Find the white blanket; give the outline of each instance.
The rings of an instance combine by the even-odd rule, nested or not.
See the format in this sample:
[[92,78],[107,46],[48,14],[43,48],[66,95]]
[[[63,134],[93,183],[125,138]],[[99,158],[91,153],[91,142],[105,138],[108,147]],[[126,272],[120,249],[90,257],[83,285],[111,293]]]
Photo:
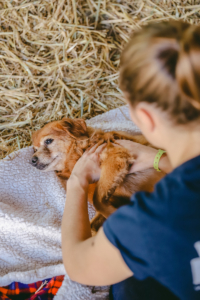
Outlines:
[[[28,147],[14,153],[0,162],[0,286],[4,286],[9,284],[14,281],[19,281],[23,283],[30,283],[65,274],[65,278],[62,285],[54,299],[59,300],[80,300],[107,299],[108,295],[108,288],[101,288],[81,285],[71,281],[66,273],[62,263],[61,242],[61,222],[65,201],[65,192],[56,176],[53,172],[44,173],[32,167],[29,162],[33,152],[32,147]],[[93,118],[87,122],[88,125],[108,131],[113,130],[122,130],[131,133],[139,132],[138,128],[131,122],[129,115],[127,106],[124,106]],[[93,207],[88,205],[90,217],[94,215]]]

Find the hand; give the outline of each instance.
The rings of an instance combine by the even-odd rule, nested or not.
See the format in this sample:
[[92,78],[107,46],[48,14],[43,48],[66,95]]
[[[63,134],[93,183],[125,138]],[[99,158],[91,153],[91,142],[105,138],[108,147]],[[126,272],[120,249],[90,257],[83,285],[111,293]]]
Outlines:
[[[153,168],[153,165],[155,157],[158,151],[158,150],[148,146],[142,145],[138,143],[126,140],[117,140],[116,143],[129,150],[130,152],[135,158],[136,159],[129,172],[129,173],[133,173],[139,171],[145,170],[146,169]],[[163,154],[159,162],[159,168],[163,171],[167,173],[171,171],[171,166],[167,156]]]
[[92,147],[93,148],[87,150],[77,162],[75,165],[70,177],[69,180],[74,178],[75,176],[79,181],[80,185],[84,188],[85,188],[91,183],[93,183],[99,180],[101,171],[100,166],[100,160],[99,156],[103,149],[105,148],[106,144],[102,144],[101,146],[97,147],[96,145]]
[[126,148],[135,158],[136,159],[129,172],[129,173],[133,173],[139,171],[146,170],[144,169],[152,168],[153,166],[154,159],[157,153],[157,150],[151,147],[142,145],[138,143],[126,140],[118,140],[117,139],[116,144],[122,145],[121,146]]

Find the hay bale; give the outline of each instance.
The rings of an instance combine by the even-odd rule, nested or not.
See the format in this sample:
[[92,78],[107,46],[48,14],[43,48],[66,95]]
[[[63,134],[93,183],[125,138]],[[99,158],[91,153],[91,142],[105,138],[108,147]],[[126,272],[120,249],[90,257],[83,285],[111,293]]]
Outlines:
[[164,1],[148,0],[139,1],[125,0],[42,0],[0,0],[0,134],[0,159],[15,150],[31,145],[31,132],[41,127],[47,122],[60,119],[64,116],[74,118],[81,117],[86,119],[124,104],[124,100],[118,86],[118,74],[120,53],[129,38],[130,33],[148,22],[175,19],[186,20],[192,24],[199,24],[199,14],[200,6],[199,1],[191,0]]

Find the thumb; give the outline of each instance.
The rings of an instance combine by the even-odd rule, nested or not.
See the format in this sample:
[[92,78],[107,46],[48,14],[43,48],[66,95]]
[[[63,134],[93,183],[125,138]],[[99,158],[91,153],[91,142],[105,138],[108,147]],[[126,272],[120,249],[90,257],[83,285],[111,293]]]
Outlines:
[[129,171],[129,174],[134,173],[136,172],[145,170],[149,168],[150,167],[146,166],[143,162],[137,162],[137,159],[131,167]]
[[135,167],[135,164],[133,164],[130,169],[129,172],[129,174],[133,173],[137,171]]

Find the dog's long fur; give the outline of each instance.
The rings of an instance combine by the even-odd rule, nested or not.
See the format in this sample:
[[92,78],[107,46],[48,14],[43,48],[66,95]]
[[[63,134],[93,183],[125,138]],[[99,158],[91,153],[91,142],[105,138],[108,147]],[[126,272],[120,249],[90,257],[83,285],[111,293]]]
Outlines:
[[145,145],[149,145],[145,138],[141,135],[132,136],[123,132],[105,132],[101,130],[96,130],[91,127],[87,127],[84,119],[72,119],[64,118],[60,121],[55,121],[48,124],[41,129],[33,133],[32,139],[34,150],[33,160],[32,164],[39,169],[45,171],[55,170],[60,178],[65,180],[69,178],[75,164],[85,150],[94,145],[100,145],[107,141],[107,145],[100,155],[101,167],[101,177],[97,184],[91,184],[89,190],[88,199],[94,206],[98,212],[91,224],[93,231],[97,231],[107,217],[119,207],[130,202],[130,196],[134,193],[141,190],[148,191],[153,191],[155,183],[163,177],[164,173],[155,171],[154,168],[132,174],[128,174],[129,170],[135,159],[126,149],[120,146],[113,146],[112,142],[121,139],[130,140]]

